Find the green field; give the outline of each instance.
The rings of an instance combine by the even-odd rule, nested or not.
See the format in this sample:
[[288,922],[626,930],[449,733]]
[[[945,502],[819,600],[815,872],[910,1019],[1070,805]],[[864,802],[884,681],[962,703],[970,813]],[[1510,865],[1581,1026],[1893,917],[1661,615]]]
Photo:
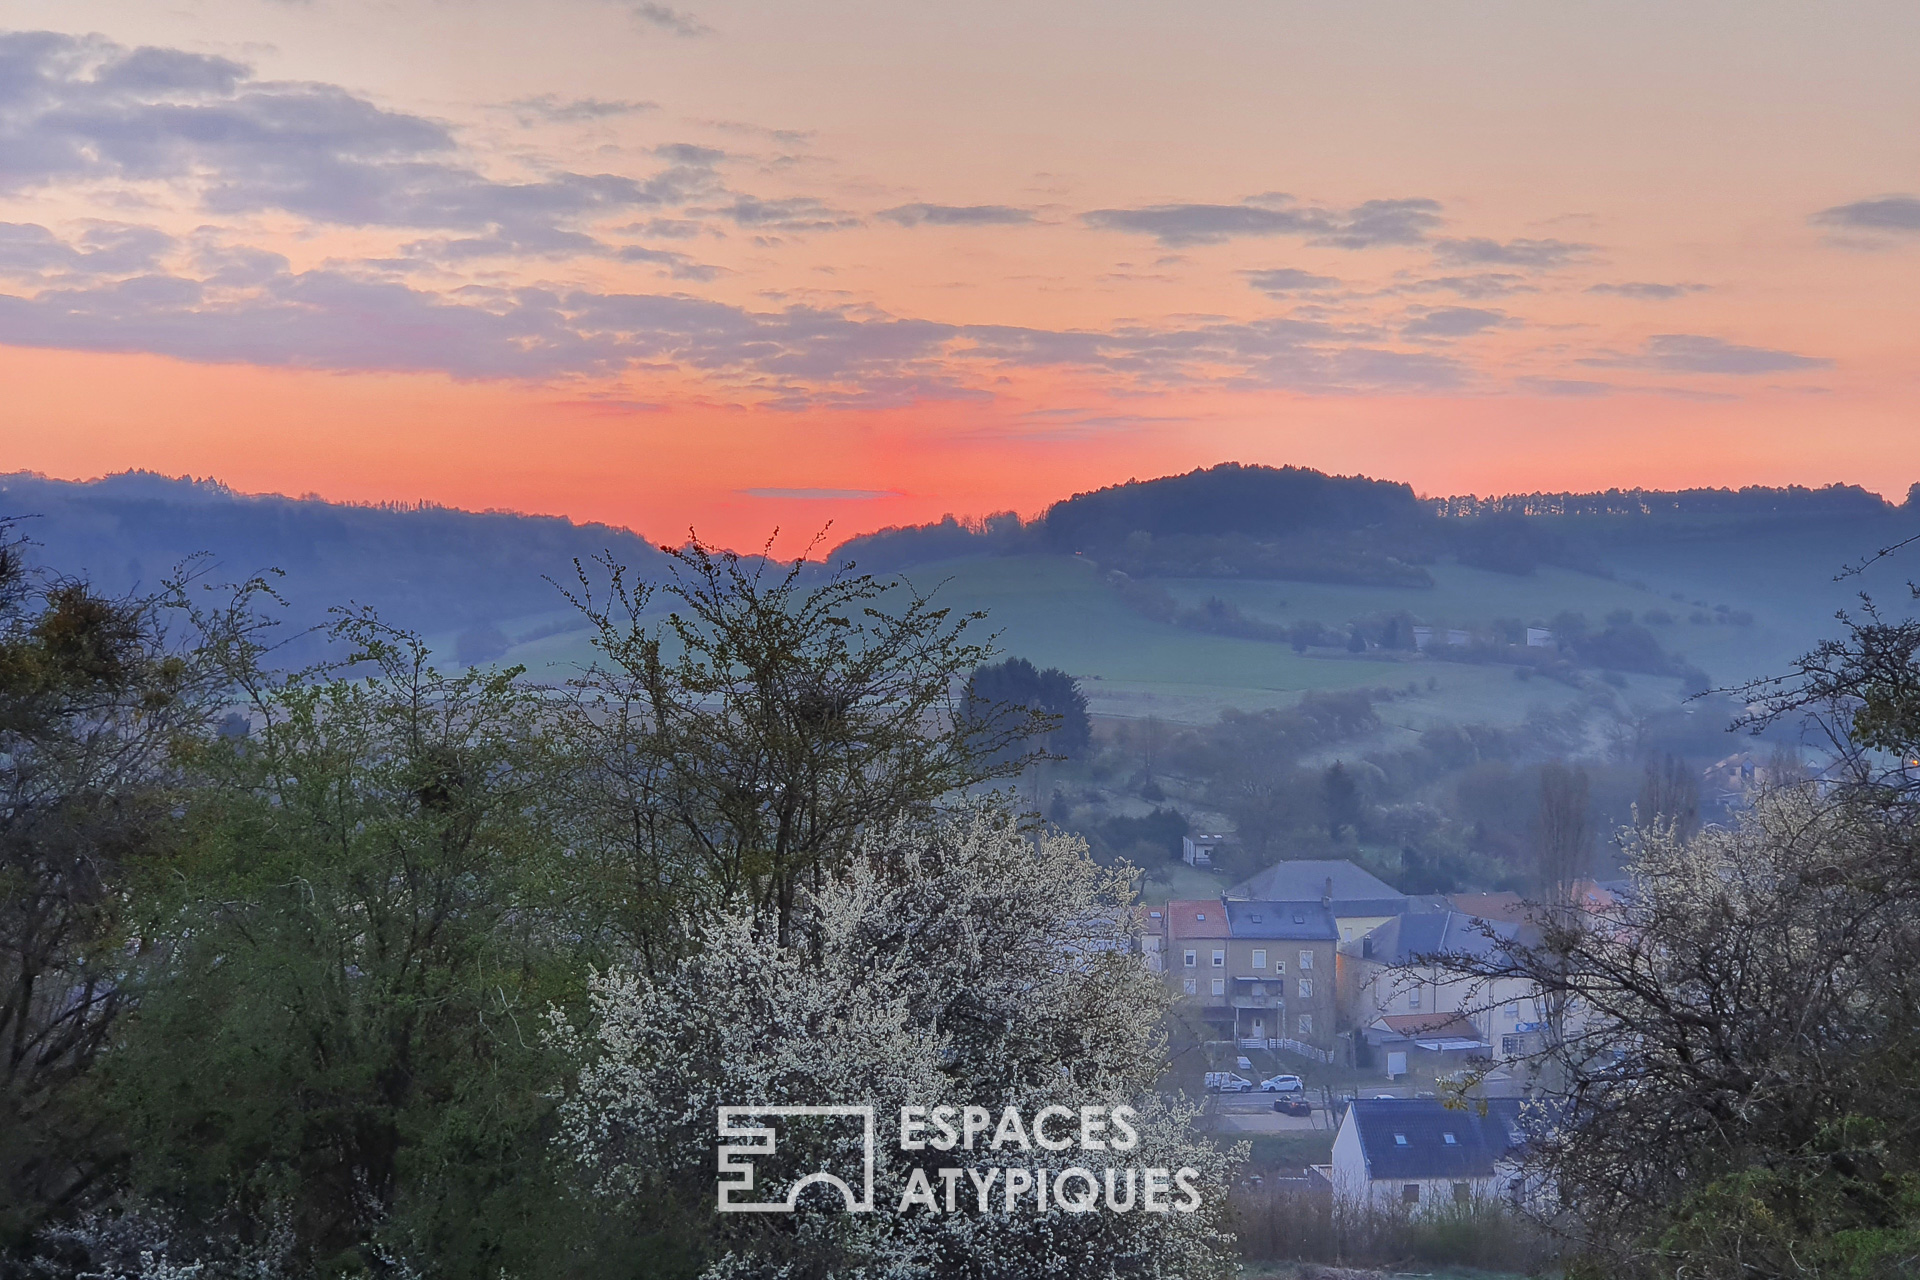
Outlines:
[[[1382,709],[1390,724],[1411,733],[1445,720],[1516,723],[1535,710],[1591,695],[1544,680],[1519,681],[1509,666],[1456,664],[1394,653],[1359,656],[1319,648],[1301,656],[1284,644],[1208,634],[1152,620],[1127,607],[1093,564],[1074,557],[1038,554],[968,559],[917,566],[900,576],[957,611],[984,611],[1002,651],[1078,676],[1095,715],[1205,723],[1224,708],[1257,709],[1288,704],[1307,691],[1382,686],[1419,691]],[[1907,598],[1897,561],[1856,580],[1833,581],[1838,567],[1871,551],[1857,530],[1817,530],[1629,545],[1606,550],[1613,579],[1548,566],[1521,577],[1446,563],[1431,566],[1432,588],[1375,587],[1229,579],[1174,579],[1161,583],[1185,607],[1219,596],[1253,619],[1285,623],[1316,620],[1337,628],[1353,618],[1405,610],[1424,624],[1482,629],[1501,616],[1538,624],[1567,609],[1583,613],[1596,626],[1612,610],[1666,609],[1677,621],[1651,628],[1664,647],[1726,684],[1777,672],[1836,626],[1831,617],[1865,586],[1900,608]],[[561,680],[591,657],[586,633],[575,630],[517,644],[507,655],[541,679]],[[1676,679],[1635,676],[1617,696],[1636,705],[1672,705],[1679,691]],[[1720,605],[1753,615],[1752,625],[1688,622],[1688,615]],[[508,635],[522,635],[568,616],[560,609],[502,623]],[[454,636],[429,636],[436,649],[451,651]]]

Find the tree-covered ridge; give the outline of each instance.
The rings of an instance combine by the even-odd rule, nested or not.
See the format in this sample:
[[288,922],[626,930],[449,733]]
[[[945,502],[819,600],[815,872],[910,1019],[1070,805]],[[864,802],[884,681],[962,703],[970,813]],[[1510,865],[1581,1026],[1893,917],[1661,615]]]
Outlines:
[[[1789,516],[1808,518],[1876,516],[1895,509],[1895,504],[1857,485],[1835,483],[1815,488],[1801,485],[1700,488],[1671,491],[1619,488],[1592,492],[1537,492],[1484,497],[1467,495],[1422,500],[1438,516],[1459,518],[1495,515],[1526,516],[1701,516],[1750,518]],[[1910,488],[1904,507],[1920,510],[1920,484]]]
[[1309,532],[1336,532],[1417,522],[1424,514],[1410,485],[1358,476],[1331,476],[1309,468],[1252,466],[1229,462],[1177,476],[1122,484],[1072,496],[1051,506],[1042,519],[1048,544],[1057,550],[1089,553],[1122,542],[1131,535],[1214,537],[1240,535],[1262,541]]
[[1528,574],[1541,563],[1599,572],[1604,544],[1596,540],[1591,518],[1608,517],[1607,539],[1683,525],[1722,528],[1750,523],[1868,521],[1920,511],[1912,490],[1899,506],[1857,485],[1680,489],[1611,489],[1594,493],[1552,492],[1419,498],[1408,485],[1361,476],[1332,476],[1304,467],[1265,467],[1229,462],[1179,475],[1135,480],[1063,499],[1029,522],[1008,511],[972,521],[948,516],[935,523],[885,529],[844,542],[832,552],[878,571],[934,560],[1039,551],[1084,555],[1135,577],[1234,577],[1425,586],[1424,565],[1445,554],[1493,572]]
[[658,549],[630,530],[548,516],[456,510],[427,503],[363,505],[238,493],[217,482],[130,471],[87,482],[60,481],[26,472],[0,477],[0,514],[19,519],[19,531],[38,545],[36,559],[56,571],[85,575],[100,591],[150,593],[174,564],[202,554],[221,577],[244,578],[272,567],[291,606],[293,622],[322,621],[325,602],[370,605],[390,624],[418,630],[451,630],[565,607],[545,577],[565,577],[573,560],[609,552],[652,577],[663,563]]

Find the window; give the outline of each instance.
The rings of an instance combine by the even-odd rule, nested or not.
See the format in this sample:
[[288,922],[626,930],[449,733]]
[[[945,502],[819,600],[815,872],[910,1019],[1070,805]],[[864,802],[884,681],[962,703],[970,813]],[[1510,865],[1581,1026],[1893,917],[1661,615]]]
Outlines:
[[1353,937],[1353,928],[1350,926],[1343,926],[1340,931],[1343,941],[1351,941]]
[[1251,953],[1251,967],[1256,970],[1263,970],[1267,968],[1267,951],[1263,949],[1253,949]]
[[1310,978],[1300,978],[1298,984],[1298,994],[1301,999],[1311,999],[1313,994],[1313,984]]
[[1301,950],[1298,956],[1298,966],[1301,971],[1307,971],[1313,969],[1313,953],[1309,950]]
[[1286,972],[1285,960],[1276,956],[1273,960],[1273,969],[1276,974],[1284,975]]
[[1466,1205],[1471,1201],[1471,1184],[1467,1182],[1454,1182],[1452,1186],[1453,1197],[1456,1204]]
[[1213,968],[1220,969],[1225,967],[1225,953],[1224,949],[1216,949],[1212,951],[1211,963]]
[[1197,980],[1194,978],[1187,978],[1183,980],[1183,990],[1185,995],[1192,996],[1197,995]]
[[1409,1145],[1408,1138],[1404,1133],[1396,1132],[1394,1136],[1395,1145],[1404,1147]]
[[1413,1010],[1418,1010],[1421,1006],[1421,994],[1420,989],[1416,986],[1409,991],[1409,1008]]
[[1526,1052],[1526,1037],[1519,1035],[1506,1035],[1502,1037],[1501,1050],[1504,1056],[1520,1056]]
[[1457,1145],[1457,1141],[1456,1134],[1452,1132],[1444,1132],[1442,1136],[1444,1144],[1450,1146]]
[[1304,914],[1296,913],[1293,918],[1295,924],[1305,924],[1305,918]]
[[1204,912],[1196,914],[1196,920],[1203,923],[1206,919],[1206,916]]
[[1300,1014],[1297,1019],[1297,1029],[1299,1034],[1304,1036],[1313,1034],[1313,1019],[1311,1014]]
[[1420,1186],[1416,1183],[1403,1184],[1402,1197],[1403,1202],[1409,1204],[1417,1204],[1420,1200]]
[[1225,995],[1225,980],[1221,978],[1215,978],[1211,980],[1211,994],[1217,997]]
[[1197,964],[1197,951],[1190,949],[1184,951],[1184,963],[1186,968],[1194,968]]

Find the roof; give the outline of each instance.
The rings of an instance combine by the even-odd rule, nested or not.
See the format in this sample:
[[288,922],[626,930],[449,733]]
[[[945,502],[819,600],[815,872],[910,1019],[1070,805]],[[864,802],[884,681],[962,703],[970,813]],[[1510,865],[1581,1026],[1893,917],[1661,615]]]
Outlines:
[[1489,1099],[1483,1104],[1469,1103],[1465,1109],[1450,1110],[1437,1099],[1390,1099],[1354,1099],[1342,1123],[1355,1123],[1370,1178],[1382,1180],[1485,1177],[1494,1174],[1497,1161],[1515,1152],[1524,1142],[1521,1115],[1524,1099]]
[[1376,1021],[1396,1034],[1409,1038],[1467,1038],[1478,1042],[1480,1038],[1477,1028],[1459,1012],[1386,1015]]
[[1321,900],[1309,901],[1232,901],[1223,903],[1233,938],[1323,941],[1337,941],[1339,936],[1334,914]]
[[1519,922],[1526,916],[1525,901],[1520,894],[1509,891],[1499,892],[1461,893],[1449,894],[1449,901],[1453,909],[1470,916],[1492,921]]
[[[1459,893],[1449,896],[1451,906],[1464,914],[1486,920],[1514,923],[1527,923],[1538,905],[1513,892]],[[1614,905],[1622,895],[1614,890],[1625,882],[1599,882],[1582,878],[1572,884],[1574,904],[1585,911],[1598,911]]]
[[1510,922],[1488,921],[1451,911],[1446,913],[1398,915],[1386,921],[1370,932],[1357,948],[1364,957],[1378,963],[1392,965],[1414,963],[1419,957],[1436,954],[1480,956],[1491,953],[1500,942],[1517,936],[1520,927]]
[[1231,889],[1224,896],[1229,899],[1271,901],[1321,901],[1328,895],[1328,880],[1338,915],[1393,914],[1407,910],[1407,900],[1404,894],[1347,860],[1294,860],[1278,862]]
[[1221,900],[1170,901],[1164,908],[1167,937],[1172,940],[1205,939],[1223,939],[1229,936],[1227,914]]

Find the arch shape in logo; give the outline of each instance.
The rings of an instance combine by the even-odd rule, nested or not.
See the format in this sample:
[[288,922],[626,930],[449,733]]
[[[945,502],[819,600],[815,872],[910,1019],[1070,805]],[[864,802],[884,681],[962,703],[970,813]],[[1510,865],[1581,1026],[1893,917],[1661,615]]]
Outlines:
[[[759,1106],[722,1106],[717,1113],[718,1136],[723,1140],[718,1150],[718,1212],[735,1212],[794,1213],[801,1193],[809,1186],[822,1183],[838,1189],[848,1212],[872,1212],[875,1157],[875,1119],[872,1105],[852,1106],[763,1105]],[[781,1198],[752,1200],[741,1197],[757,1189],[754,1156],[773,1156],[778,1146],[778,1129],[753,1121],[794,1117],[855,1118],[861,1120],[863,1165],[857,1174],[852,1168],[841,1170],[860,1183],[858,1193],[848,1179],[831,1170],[813,1171],[795,1179]]]

